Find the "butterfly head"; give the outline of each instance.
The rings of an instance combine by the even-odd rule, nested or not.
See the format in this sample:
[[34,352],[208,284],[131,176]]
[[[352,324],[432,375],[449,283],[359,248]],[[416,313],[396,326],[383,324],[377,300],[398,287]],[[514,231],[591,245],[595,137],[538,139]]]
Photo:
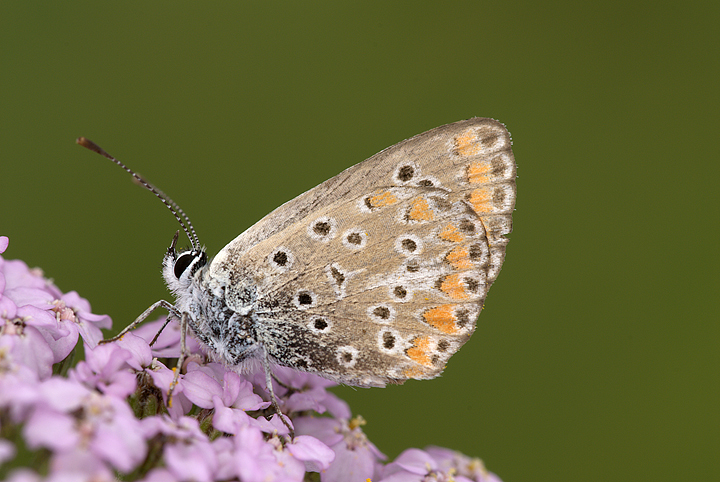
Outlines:
[[169,288],[175,293],[182,292],[186,292],[190,286],[197,272],[207,265],[208,261],[206,251],[202,248],[183,249],[177,252],[176,248],[179,232],[176,232],[171,244],[166,253],[163,262],[163,276],[167,283]]

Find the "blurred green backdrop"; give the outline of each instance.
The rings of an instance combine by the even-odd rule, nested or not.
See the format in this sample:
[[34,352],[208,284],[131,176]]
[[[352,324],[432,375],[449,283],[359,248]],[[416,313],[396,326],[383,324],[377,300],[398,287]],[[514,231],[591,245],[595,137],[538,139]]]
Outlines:
[[409,446],[442,445],[479,457],[505,480],[720,480],[720,358],[717,307],[719,282],[718,27],[720,20],[718,2],[217,2],[4,2],[0,6],[0,155],[0,233],[11,238],[5,257],[42,267],[63,291],[76,290],[121,327],[157,299],[168,297],[159,274],[160,260],[178,225],[164,207],[115,166],[74,144],[77,135],[92,139],[170,194],[189,214],[212,254],[273,208],[382,149],[427,129],[476,115],[498,118],[512,131],[519,172],[515,229],[502,273],[490,293],[475,336],[451,361],[443,378],[382,389],[336,391],[369,421],[365,432],[391,458]]

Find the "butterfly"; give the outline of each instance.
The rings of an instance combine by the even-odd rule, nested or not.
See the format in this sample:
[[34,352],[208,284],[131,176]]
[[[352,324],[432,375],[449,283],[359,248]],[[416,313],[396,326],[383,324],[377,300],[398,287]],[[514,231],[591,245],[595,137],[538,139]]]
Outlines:
[[316,374],[343,384],[365,387],[379,387],[412,379],[429,379],[439,375],[452,355],[470,338],[487,293],[504,261],[516,196],[516,169],[509,133],[502,123],[486,118],[473,118],[432,129],[386,149],[277,208],[226,245],[213,259],[208,258],[186,214],[167,196],[87,139],[81,138],[76,142],[116,162],[168,205],[193,245],[188,250],[176,250],[177,232],[163,260],[163,276],[176,302],[157,301],[118,336],[126,332],[161,306],[180,322],[184,355],[186,333],[189,329],[213,359],[240,371],[260,361],[272,395],[271,372],[274,364]]

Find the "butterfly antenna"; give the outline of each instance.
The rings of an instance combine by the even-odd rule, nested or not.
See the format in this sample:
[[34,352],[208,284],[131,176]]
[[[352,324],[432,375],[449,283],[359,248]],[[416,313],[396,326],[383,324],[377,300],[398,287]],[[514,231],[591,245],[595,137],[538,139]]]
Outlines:
[[79,137],[76,141],[76,143],[107,158],[132,175],[134,179],[160,199],[173,214],[182,227],[192,244],[194,250],[199,252],[202,249],[193,226],[189,218],[186,214],[174,201],[161,191],[128,167],[91,141],[83,137]]

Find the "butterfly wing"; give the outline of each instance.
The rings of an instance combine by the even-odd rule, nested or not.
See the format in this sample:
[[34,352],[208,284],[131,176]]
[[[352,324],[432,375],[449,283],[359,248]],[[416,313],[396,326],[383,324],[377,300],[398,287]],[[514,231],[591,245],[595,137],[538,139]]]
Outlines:
[[318,374],[342,383],[359,386],[384,386],[387,382],[400,383],[408,378],[425,379],[440,375],[448,359],[469,339],[489,288],[502,267],[516,194],[516,171],[509,134],[502,124],[491,119],[475,118],[435,128],[382,151],[279,207],[226,246],[211,263],[210,275],[226,284],[226,298],[230,308],[250,277],[258,292],[253,308],[257,318],[257,339],[277,363]]

